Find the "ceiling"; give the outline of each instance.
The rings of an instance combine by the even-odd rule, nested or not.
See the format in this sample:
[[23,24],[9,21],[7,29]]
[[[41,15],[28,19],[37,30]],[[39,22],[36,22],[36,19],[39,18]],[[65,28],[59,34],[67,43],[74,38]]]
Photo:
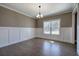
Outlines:
[[39,11],[39,10],[38,6],[41,5],[41,13],[45,16],[47,16],[61,13],[65,12],[69,12],[73,10],[74,3],[73,5],[73,3],[1,3],[0,5],[7,8],[15,11],[23,14],[30,17],[35,18]]

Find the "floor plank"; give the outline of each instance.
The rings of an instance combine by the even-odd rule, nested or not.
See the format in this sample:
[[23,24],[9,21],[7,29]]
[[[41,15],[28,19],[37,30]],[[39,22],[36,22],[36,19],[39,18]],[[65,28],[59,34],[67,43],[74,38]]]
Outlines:
[[75,56],[76,54],[75,48],[74,45],[66,43],[53,41],[49,40],[39,39],[34,39],[30,40],[19,43],[12,45],[6,47],[0,48],[0,55],[3,56]]

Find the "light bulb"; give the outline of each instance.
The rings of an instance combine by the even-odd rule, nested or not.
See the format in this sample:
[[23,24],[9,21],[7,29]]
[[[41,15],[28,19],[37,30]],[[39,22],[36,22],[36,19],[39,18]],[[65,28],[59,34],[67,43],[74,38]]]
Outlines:
[[40,16],[39,13],[36,17],[38,18]]
[[41,15],[40,15],[42,19],[43,17],[42,13]]
[[39,18],[43,18],[43,15],[41,14],[39,14],[35,17]]

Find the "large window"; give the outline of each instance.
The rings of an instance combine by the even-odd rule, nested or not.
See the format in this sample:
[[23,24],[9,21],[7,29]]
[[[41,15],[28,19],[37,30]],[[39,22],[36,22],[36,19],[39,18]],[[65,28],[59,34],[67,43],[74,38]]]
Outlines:
[[44,21],[43,27],[44,29],[44,34],[54,34],[59,35],[60,33],[60,19],[55,19],[51,21]]

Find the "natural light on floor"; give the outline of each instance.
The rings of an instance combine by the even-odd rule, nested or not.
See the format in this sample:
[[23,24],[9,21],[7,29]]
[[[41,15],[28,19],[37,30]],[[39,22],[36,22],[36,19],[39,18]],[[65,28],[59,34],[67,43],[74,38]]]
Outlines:
[[54,43],[54,41],[49,41],[50,43]]

